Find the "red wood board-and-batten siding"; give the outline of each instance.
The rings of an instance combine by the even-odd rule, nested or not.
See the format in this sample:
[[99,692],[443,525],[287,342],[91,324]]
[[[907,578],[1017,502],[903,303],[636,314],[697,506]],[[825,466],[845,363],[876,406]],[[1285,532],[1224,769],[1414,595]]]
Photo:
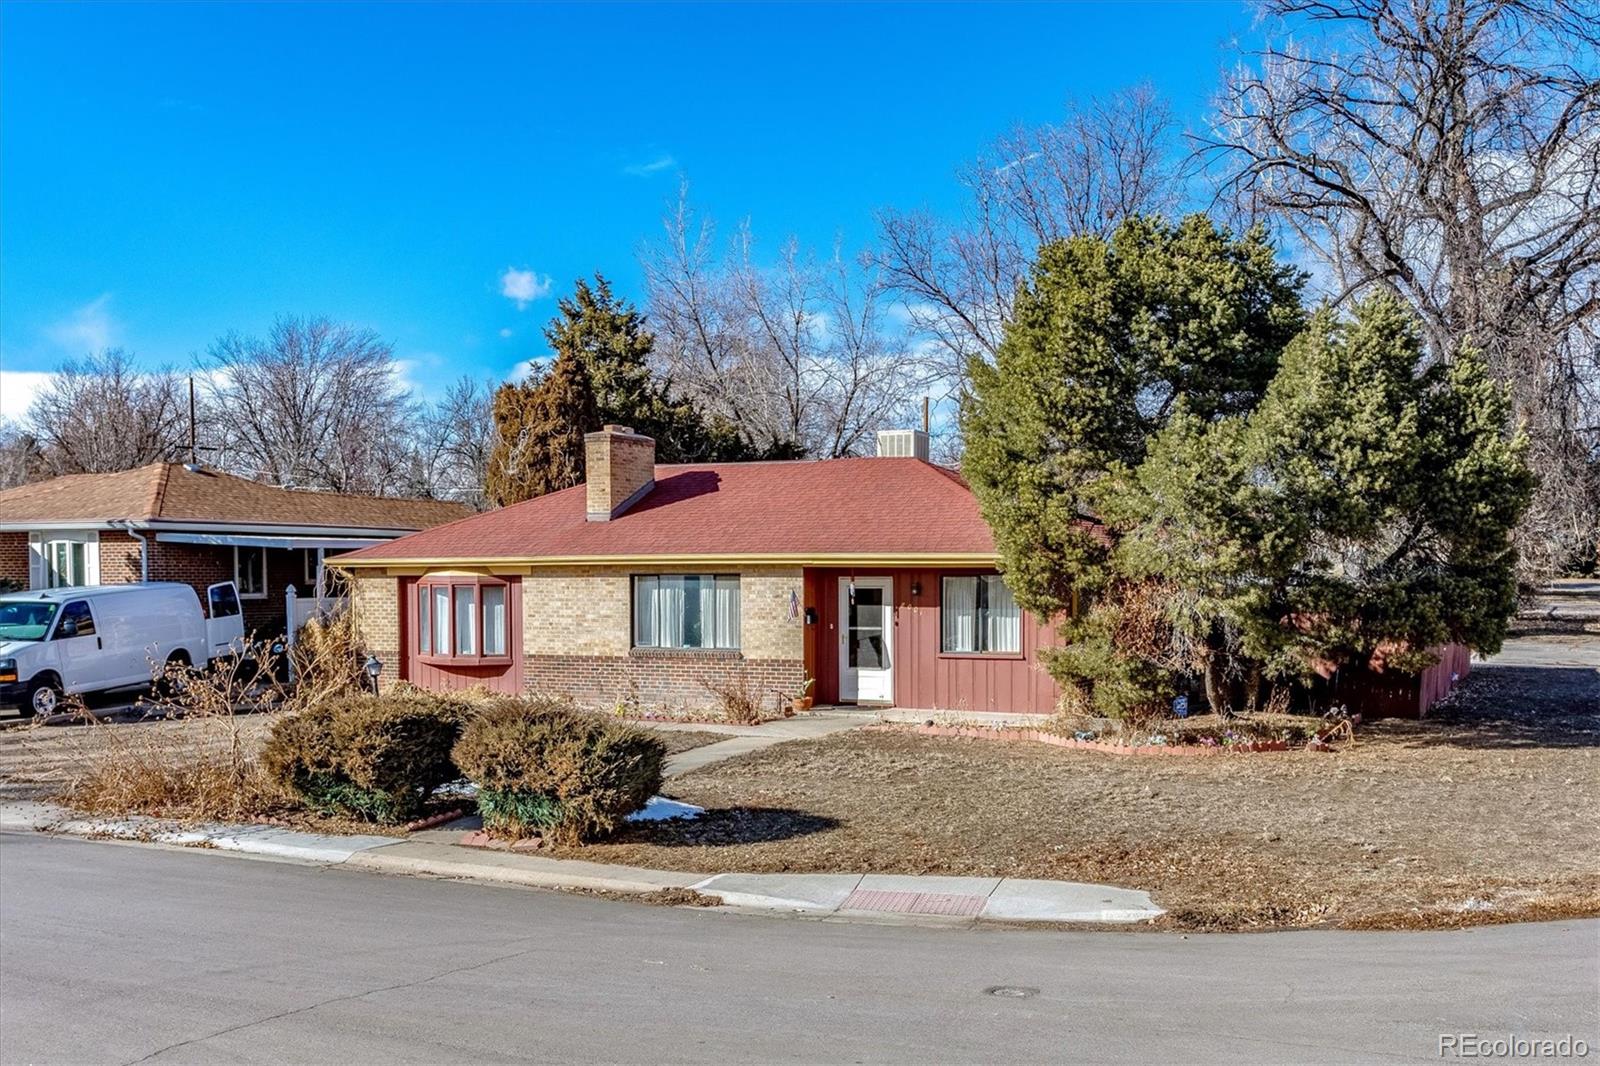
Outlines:
[[521,695],[523,688],[522,582],[518,576],[503,578],[507,583],[507,649],[510,654],[510,663],[489,665],[445,664],[435,661],[424,661],[416,654],[415,636],[417,629],[416,577],[403,578],[398,581],[401,600],[400,620],[401,678],[420,687],[435,691],[459,691],[481,683],[492,691],[512,695]]
[[[804,580],[806,605],[817,611],[817,625],[806,626],[805,653],[809,670],[816,679],[815,699],[819,703],[839,702],[838,579],[892,576],[894,589],[894,705],[908,709],[971,712],[987,711],[1053,713],[1060,695],[1057,685],[1038,663],[1039,650],[1056,645],[1052,631],[1026,612],[1021,615],[1022,654],[1002,656],[946,655],[940,652],[940,600],[943,576],[995,572],[978,570],[893,569],[857,570],[807,568]],[[920,586],[920,593],[913,596],[913,585]]]

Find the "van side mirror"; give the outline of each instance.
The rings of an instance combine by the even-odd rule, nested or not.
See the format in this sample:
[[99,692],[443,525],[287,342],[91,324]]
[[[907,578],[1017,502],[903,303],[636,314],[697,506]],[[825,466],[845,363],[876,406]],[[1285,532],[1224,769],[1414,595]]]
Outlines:
[[56,636],[59,639],[75,637],[78,633],[78,627],[75,620],[68,618],[61,621],[57,627]]

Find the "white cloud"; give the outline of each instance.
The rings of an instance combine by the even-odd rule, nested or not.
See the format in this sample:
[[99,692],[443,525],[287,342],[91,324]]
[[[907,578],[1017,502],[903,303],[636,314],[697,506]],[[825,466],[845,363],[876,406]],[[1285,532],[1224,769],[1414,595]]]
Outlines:
[[531,270],[520,270],[508,267],[500,277],[502,295],[516,302],[519,310],[524,309],[531,302],[544,298],[550,294],[552,287],[552,279],[547,275],[542,276]]
[[499,330],[498,334],[501,339],[510,339],[513,335],[513,330],[508,327]]
[[109,312],[111,293],[105,293],[94,300],[74,310],[69,316],[45,328],[46,335],[52,342],[73,357],[96,354],[115,343],[121,331]]
[[33,371],[14,371],[0,370],[0,422],[7,421],[20,423],[25,420],[27,411],[34,398],[45,386],[51,376],[49,372]]
[[674,156],[669,153],[661,153],[646,161],[628,165],[623,168],[623,173],[635,177],[646,177],[678,165]]
[[392,361],[389,370],[390,377],[399,388],[414,394],[421,392],[415,374],[425,364],[437,362],[437,357],[431,353],[424,353],[417,358],[399,358]]

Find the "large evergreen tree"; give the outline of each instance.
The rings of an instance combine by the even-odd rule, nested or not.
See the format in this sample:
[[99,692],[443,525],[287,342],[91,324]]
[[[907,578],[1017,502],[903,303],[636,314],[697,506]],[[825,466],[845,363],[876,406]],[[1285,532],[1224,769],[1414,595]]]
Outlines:
[[1114,468],[1138,465],[1153,434],[1165,425],[1180,402],[1197,418],[1211,419],[1253,408],[1273,375],[1282,349],[1301,327],[1300,275],[1280,262],[1260,230],[1236,238],[1198,214],[1175,226],[1151,218],[1125,221],[1110,238],[1080,237],[1044,246],[1027,285],[1016,294],[1013,316],[993,364],[975,358],[970,368],[971,388],[962,401],[961,424],[967,448],[962,467],[995,534],[1002,566],[1020,604],[1043,617],[1066,621],[1077,595],[1105,592],[1110,542],[1091,518],[1099,484]]
[[1258,677],[1295,678],[1373,659],[1403,669],[1425,666],[1431,646],[1456,641],[1486,651],[1498,650],[1515,604],[1515,553],[1509,537],[1532,494],[1523,438],[1504,435],[1510,397],[1489,378],[1482,359],[1468,349],[1419,373],[1424,349],[1417,320],[1395,298],[1384,293],[1361,302],[1347,321],[1322,309],[1286,352],[1279,372],[1255,412],[1212,423],[1183,412],[1156,438],[1145,462],[1108,497],[1104,513],[1120,530],[1115,567],[1132,579],[1162,579],[1176,590],[1169,615],[1180,638],[1192,642],[1212,706],[1224,710],[1255,700]]
[[579,278],[572,296],[559,301],[557,314],[544,333],[556,357],[548,372],[531,374],[526,381],[503,385],[494,396],[494,415],[498,436],[487,473],[486,496],[497,505],[510,504],[583,482],[583,436],[605,424],[623,424],[655,439],[658,462],[716,462],[760,458],[726,420],[705,417],[689,402],[673,398],[670,383],[655,378],[649,361],[655,340],[639,311],[612,292],[609,282],[598,274],[593,284]]
[[584,361],[575,351],[562,352],[546,372],[535,370],[525,382],[502,385],[494,395],[492,411],[497,433],[485,475],[485,496],[492,505],[503,506],[576,485],[583,481],[584,434],[602,424]]
[[1391,295],[1369,299],[1346,321],[1323,309],[1307,320],[1299,304],[1300,277],[1280,263],[1259,232],[1236,239],[1197,216],[1175,227],[1151,220],[1129,220],[1108,240],[1083,237],[1044,248],[993,365],[976,362],[961,418],[969,449],[963,468],[994,531],[1003,570],[1020,604],[1054,624],[1064,640],[1047,663],[1077,706],[1110,715],[1156,711],[1199,678],[1214,710],[1254,704],[1263,678],[1290,679],[1374,659],[1405,670],[1425,665],[1430,646],[1456,640],[1487,651],[1498,647],[1514,604],[1514,552],[1508,538],[1532,491],[1521,440],[1506,437],[1507,400],[1470,350],[1424,371],[1418,324]]

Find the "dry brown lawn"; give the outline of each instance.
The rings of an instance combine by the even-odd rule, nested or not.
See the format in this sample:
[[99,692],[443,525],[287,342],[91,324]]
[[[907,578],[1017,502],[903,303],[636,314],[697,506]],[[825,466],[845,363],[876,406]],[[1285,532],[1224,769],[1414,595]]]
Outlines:
[[666,744],[666,753],[669,757],[690,750],[707,745],[731,739],[733,734],[716,732],[707,730],[659,730],[649,730]]
[[[60,793],[77,769],[99,755],[135,739],[171,753],[175,759],[208,751],[218,753],[228,744],[226,729],[218,721],[143,719],[131,714],[125,721],[51,726],[24,723],[0,729],[0,799],[47,799]],[[666,743],[668,756],[730,738],[728,734],[702,730],[653,731]],[[274,718],[270,715],[244,715],[235,720],[248,753],[253,756],[263,742]]]
[[1422,722],[1382,721],[1361,730],[1354,745],[1338,752],[1143,758],[1058,749],[1044,745],[857,731],[810,742],[787,743],[673,779],[670,794],[714,811],[700,822],[633,826],[609,842],[565,851],[591,860],[707,871],[852,871],[1035,877],[1110,883],[1149,890],[1177,927],[1241,928],[1327,924],[1374,927],[1466,924],[1600,912],[1600,671],[1502,668],[1474,674],[1447,707]]
[[[132,715],[125,721],[50,726],[27,723],[0,729],[0,798],[46,799],[61,792],[81,767],[94,758],[135,741],[171,751],[176,756],[222,752],[228,743],[227,733],[214,721],[145,719]],[[241,738],[253,750],[260,747],[273,720],[271,715],[244,715],[235,719]]]

